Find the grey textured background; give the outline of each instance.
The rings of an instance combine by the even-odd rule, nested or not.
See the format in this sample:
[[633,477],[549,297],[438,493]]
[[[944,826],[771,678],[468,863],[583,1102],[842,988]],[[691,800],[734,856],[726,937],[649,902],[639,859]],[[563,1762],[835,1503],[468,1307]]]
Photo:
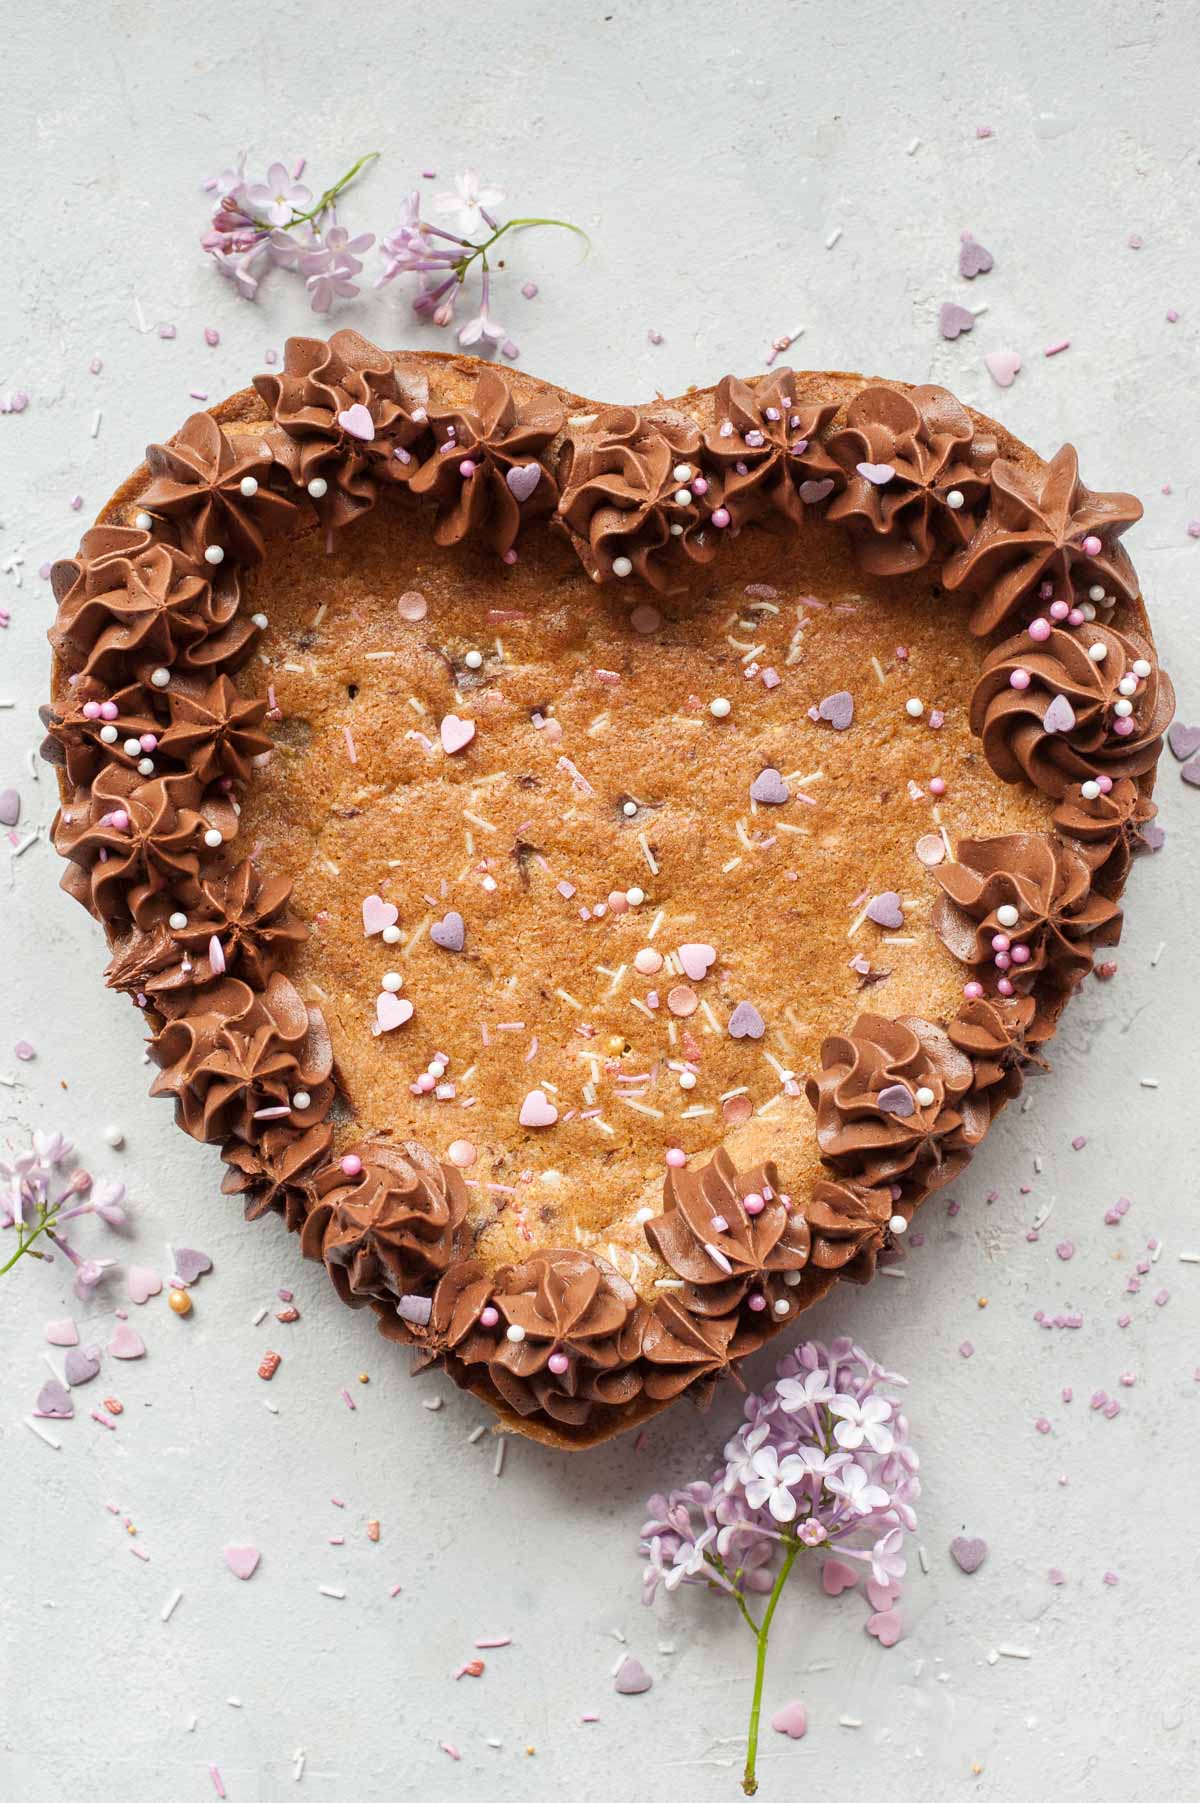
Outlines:
[[[1093,484],[1139,491],[1148,515],[1130,539],[1186,716],[1196,689],[1197,342],[1195,11],[1183,3],[1022,7],[645,4],[412,7],[96,4],[5,9],[3,142],[10,200],[0,386],[30,391],[29,411],[1,419],[0,565],[24,546],[24,584],[2,573],[0,784],[16,781],[42,842],[0,864],[4,986],[0,1132],[64,1124],[92,1166],[125,1174],[137,1213],[127,1256],[161,1266],[165,1239],[203,1246],[217,1263],[183,1324],[159,1300],[134,1314],[150,1356],[107,1372],[79,1401],[117,1391],[126,1411],[113,1435],[79,1414],[56,1454],[20,1425],[43,1375],[42,1323],[68,1310],[61,1270],[23,1266],[0,1286],[0,1792],[10,1803],[177,1803],[212,1797],[211,1760],[235,1803],[477,1797],[605,1803],[643,1795],[736,1796],[749,1673],[742,1628],[702,1594],[643,1612],[634,1546],[645,1493],[703,1470],[737,1408],[731,1392],[707,1423],[681,1407],[647,1437],[570,1461],[516,1442],[497,1480],[490,1441],[467,1442],[483,1411],[431,1377],[418,1384],[270,1223],[249,1231],[217,1192],[217,1162],[149,1103],[134,1012],[101,989],[99,933],[56,890],[50,777],[30,771],[51,603],[38,564],[67,550],[117,480],[189,411],[188,388],[228,393],[307,319],[300,293],[277,275],[257,308],[239,303],[194,247],[206,215],[199,183],[247,144],[256,164],[306,151],[319,181],[372,147],[386,154],[344,217],[380,231],[420,169],[480,165],[522,209],[570,214],[593,234],[591,259],[548,237],[519,249],[500,307],[532,371],[601,397],[630,400],[758,367],[772,337],[803,324],[792,362],[944,381],[1046,451],[1072,436]],[[865,1636],[859,1600],[830,1601],[802,1576],[779,1615],[767,1707],[804,1697],[813,1725],[800,1745],[766,1733],[762,1795],[838,1795],[1121,1803],[1195,1790],[1198,1268],[1177,1261],[1200,1241],[1195,1219],[1196,796],[1167,760],[1160,790],[1168,849],[1135,873],[1117,982],[1086,985],[1026,1112],[1004,1120],[958,1194],[958,1219],[934,1202],[903,1278],[840,1294],[807,1319],[813,1332],[851,1331],[909,1377],[927,1484],[920,1530],[931,1568],[908,1582],[905,1640],[889,1653]],[[385,343],[424,342],[394,289],[340,315]],[[647,1696],[611,1693],[618,1632],[657,1677]],[[954,296],[989,305],[972,336],[943,344],[936,306]],[[954,272],[961,228],[994,250],[996,271],[967,289]],[[971,1581],[949,1564],[948,1541],[961,1529],[987,1537],[991,1558]],[[451,1678],[479,1633],[512,1632],[479,1681]],[[980,360],[997,345],[1021,351],[1025,370],[1001,397]],[[295,1287],[302,1323],[250,1325],[280,1283]],[[225,1542],[257,1542],[263,1565],[241,1586],[220,1560]],[[1165,1250],[1137,1297],[1123,1288],[1151,1233]],[[1037,1308],[1084,1313],[1079,1331],[1040,1330]],[[269,1392],[253,1373],[268,1343],[286,1354]],[[108,1339],[114,1293],[96,1302],[85,1338]],[[1121,1397],[1115,1421],[1087,1408],[1097,1386]],[[1037,1244],[1025,1229],[1051,1197],[1055,1208]],[[1118,1228],[1101,1218],[1119,1194],[1134,1204]],[[175,322],[174,342],[138,331],[143,320]],[[123,1154],[102,1146],[108,1122],[128,1135]],[[135,1522],[142,1564],[108,1500]]]

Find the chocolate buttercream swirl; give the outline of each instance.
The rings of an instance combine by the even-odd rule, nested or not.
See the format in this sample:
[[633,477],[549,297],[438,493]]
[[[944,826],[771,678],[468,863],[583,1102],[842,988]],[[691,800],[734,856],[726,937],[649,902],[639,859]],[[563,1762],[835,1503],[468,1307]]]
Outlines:
[[694,1385],[705,1385],[715,1379],[740,1352],[736,1342],[740,1326],[738,1315],[704,1316],[692,1313],[686,1303],[669,1293],[660,1295],[653,1310],[647,1313],[642,1336],[642,1357],[645,1368],[644,1391],[652,1401],[668,1401]]
[[121,686],[136,677],[145,681],[155,668],[170,667],[207,673],[236,668],[249,654],[258,629],[250,619],[237,616],[241,590],[231,564],[222,565],[215,580],[210,580],[208,569],[173,545],[153,542],[145,531],[113,526],[96,526],[85,532],[78,556],[53,565],[52,582],[59,609],[48,639],[69,670],[81,669],[102,683]]
[[59,812],[51,829],[57,851],[70,862],[61,886],[104,922],[118,922],[131,918],[142,928],[153,926],[183,898],[195,894],[201,846],[209,820],[198,812],[199,786],[188,776],[146,778],[115,763],[100,773],[90,787],[79,791]]
[[139,496],[139,506],[174,523],[184,548],[200,562],[209,546],[217,546],[240,563],[259,563],[265,556],[264,529],[284,530],[297,516],[296,502],[269,487],[274,465],[269,446],[263,442],[233,444],[209,413],[194,413],[168,443],[147,446],[145,459],[153,481]]
[[682,565],[688,560],[704,565],[714,556],[720,531],[708,522],[717,500],[711,483],[699,499],[689,485],[699,476],[700,433],[691,416],[661,412],[649,416],[632,407],[605,408],[585,425],[568,423],[568,435],[562,451],[558,515],[588,573],[599,582],[614,575],[614,561],[625,557],[639,577],[660,592],[681,587]]
[[[771,1163],[740,1172],[722,1147],[700,1168],[668,1168],[664,1184],[665,1213],[645,1223],[645,1235],[662,1262],[685,1283],[680,1297],[687,1310],[699,1316],[724,1315],[737,1308],[752,1288],[761,1294],[772,1277],[801,1270],[808,1261],[810,1236],[802,1215],[793,1214],[778,1194],[778,1174]],[[746,1198],[753,1198],[753,1213],[747,1211]]]
[[845,481],[840,465],[829,455],[821,436],[837,410],[835,403],[796,403],[797,378],[791,369],[783,368],[750,382],[728,375],[720,381],[713,398],[714,422],[704,432],[706,466],[719,469],[721,501],[735,529],[774,514],[797,527],[803,522],[805,499],[800,490],[803,483],[834,484],[823,489],[826,496]]
[[[440,1279],[432,1299],[430,1318],[424,1337],[425,1345],[436,1356],[442,1357],[454,1370],[454,1361],[465,1367],[489,1362],[495,1354],[503,1329],[494,1301],[495,1278],[475,1259],[460,1259],[452,1263]],[[405,1328],[390,1329],[385,1318],[382,1330],[390,1337],[410,1337]],[[479,1319],[489,1307],[496,1318],[487,1326]]]
[[[1090,970],[1095,947],[1117,943],[1123,919],[1118,904],[1093,890],[1088,861],[1053,833],[1032,833],[958,842],[957,861],[932,872],[943,892],[933,909],[933,927],[954,956],[969,966],[998,968],[1018,990],[1029,990],[1043,977],[1060,989],[1070,989]],[[1024,948],[1025,957],[1015,960],[1009,948]],[[995,940],[1001,941],[998,967]]]
[[988,762],[1004,782],[1026,780],[1052,797],[1061,798],[1072,784],[1098,777],[1140,777],[1154,768],[1176,703],[1173,688],[1149,644],[1139,637],[1092,621],[1073,631],[1055,628],[1039,643],[1022,634],[995,648],[984,662],[971,700],[970,729],[981,737]]
[[312,1205],[311,1178],[327,1159],[333,1130],[328,1122],[322,1122],[298,1134],[286,1126],[270,1127],[252,1144],[242,1140],[230,1140],[222,1149],[221,1156],[228,1168],[221,1184],[223,1194],[241,1196],[245,1221],[254,1222],[270,1212],[281,1216],[289,1232],[299,1232]]
[[428,427],[423,401],[403,392],[391,356],[354,331],[341,330],[328,340],[293,338],[285,343],[284,370],[255,376],[253,385],[272,412],[276,429],[268,437],[273,456],[299,486],[325,485],[324,491],[312,497],[322,524],[337,530],[374,505],[381,483],[408,483],[417,470]]
[[229,974],[238,976],[255,988],[264,988],[284,953],[308,939],[308,927],[289,909],[292,883],[279,875],[264,875],[247,859],[230,870],[199,877],[193,898],[183,926],[159,923],[147,932],[134,931],[114,955],[105,977],[110,986],[162,1000],[178,991],[201,988]]
[[[163,730],[155,692],[138,681],[116,690],[82,673],[70,679],[54,705],[40,709],[40,717],[48,733],[40,753],[46,761],[65,769],[69,784],[74,788],[85,787],[107,764],[116,763],[133,770],[150,751],[140,743],[144,735],[157,741]],[[136,739],[138,750],[126,749]],[[98,711],[105,706],[111,710],[106,715]]]
[[270,737],[261,730],[267,716],[267,700],[244,698],[227,676],[220,675],[205,689],[193,694],[177,684],[167,694],[171,718],[158,743],[163,754],[189,767],[203,785],[225,778],[244,784],[249,780],[253,760],[268,755],[273,747]]
[[1131,778],[1119,778],[1108,791],[1085,797],[1081,783],[1069,787],[1052,816],[1057,831],[1079,851],[1092,869],[1092,886],[1102,894],[1117,897],[1124,887],[1133,856],[1147,848],[1142,829],[1155,819],[1158,809]]
[[[488,1365],[488,1377],[504,1402],[523,1417],[540,1410],[556,1421],[575,1426],[586,1420],[596,1402],[611,1407],[625,1405],[637,1395],[643,1383],[638,1363],[645,1311],[630,1283],[602,1259],[578,1249],[547,1249],[519,1265],[503,1267],[495,1273],[494,1301],[509,1328]],[[521,1330],[518,1340],[508,1337],[513,1328]]]
[[161,1068],[150,1093],[175,1097],[177,1123],[194,1139],[220,1142],[236,1137],[253,1142],[272,1125],[284,1124],[297,1134],[321,1123],[327,1115],[333,1098],[332,1049],[320,1011],[308,1009],[292,984],[281,973],[274,973],[263,991],[233,977],[180,999],[180,1008],[151,1040],[151,1055]]
[[488,368],[479,375],[472,398],[466,406],[429,415],[437,447],[411,478],[411,493],[436,501],[435,543],[452,546],[474,536],[499,556],[512,550],[523,522],[552,515],[558,498],[558,485],[541,455],[563,428],[563,409],[549,392],[537,391],[528,401],[519,401],[505,378]]
[[988,1107],[970,1094],[973,1073],[969,1060],[951,1044],[943,1028],[911,1016],[894,1020],[863,1013],[847,1035],[831,1035],[821,1046],[822,1071],[806,1081],[806,1094],[817,1115],[817,1140],[822,1159],[840,1174],[871,1186],[900,1183],[903,1195],[913,1199],[952,1180],[963,1169],[990,1122]]
[[889,1243],[889,1222],[898,1210],[898,1199],[893,1197],[891,1186],[874,1187],[848,1179],[838,1181],[821,1177],[814,1182],[806,1212],[812,1239],[812,1269],[834,1273],[854,1283],[865,1283],[873,1277],[879,1252]]
[[966,1000],[946,1027],[951,1042],[971,1059],[973,1070],[973,1091],[986,1093],[994,1109],[1018,1095],[1023,1087],[1024,1067],[1029,1063],[1042,1063],[1035,1050],[1051,1029],[1045,1029],[1038,1023],[1036,1002],[1032,996],[1018,996],[1008,999],[982,997]]
[[[1077,451],[1070,444],[1063,446],[1041,473],[1032,477],[1010,460],[998,459],[991,465],[991,495],[988,510],[968,544],[945,563],[941,576],[947,591],[965,590],[976,598],[970,626],[981,637],[1008,624],[1045,579],[1056,585],[1062,598],[1069,599],[1073,577],[1085,585],[1099,584],[1116,597],[1129,600],[1138,593],[1137,575],[1118,538],[1143,515],[1142,505],[1132,494],[1091,492],[1079,480]],[[1099,541],[1099,550],[1084,548],[1093,539]]]
[[[358,1308],[377,1298],[399,1298],[442,1276],[457,1254],[467,1207],[467,1191],[460,1173],[452,1166],[440,1163],[414,1140],[396,1144],[374,1138],[352,1147],[342,1159],[326,1165],[311,1181],[313,1204],[301,1232],[301,1250],[307,1258],[324,1261],[340,1298]],[[362,1168],[354,1175],[345,1173],[345,1158],[358,1158]]]
[[829,505],[827,518],[846,523],[860,565],[872,574],[889,577],[920,570],[933,559],[965,547],[978,525],[988,494],[987,470],[997,454],[994,440],[979,438],[969,414],[956,398],[941,386],[920,386],[907,393],[878,384],[864,388],[848,405],[845,427],[830,437],[828,450],[844,472],[845,488]]

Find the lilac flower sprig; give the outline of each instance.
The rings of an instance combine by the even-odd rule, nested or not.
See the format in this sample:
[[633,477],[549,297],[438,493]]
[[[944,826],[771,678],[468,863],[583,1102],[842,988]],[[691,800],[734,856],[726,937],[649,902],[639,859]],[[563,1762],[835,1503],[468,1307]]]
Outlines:
[[[747,1796],[757,1791],[756,1761],[768,1640],[777,1605],[799,1556],[806,1550],[837,1551],[840,1557],[866,1563],[871,1601],[884,1613],[895,1608],[905,1570],[904,1535],[916,1529],[913,1503],[919,1494],[918,1457],[909,1444],[909,1425],[890,1389],[907,1381],[885,1370],[847,1338],[828,1346],[810,1341],[778,1363],[776,1381],[745,1400],[745,1422],[724,1448],[724,1463],[711,1478],[650,1499],[639,1548],[648,1565],[643,1580],[644,1602],[688,1584],[702,1584],[715,1594],[728,1596],[756,1639],[756,1661],[743,1784]],[[761,1619],[755,1619],[748,1597],[767,1595]]]
[[290,173],[282,162],[271,163],[264,181],[252,182],[246,178],[245,156],[208,184],[220,197],[208,232],[201,238],[202,247],[212,255],[221,273],[232,281],[243,298],[256,299],[262,274],[272,266],[284,268],[304,278],[314,312],[328,313],[335,299],[352,298],[360,291],[351,279],[362,271],[361,255],[375,243],[374,233],[363,233],[353,238],[336,220],[336,203],[343,192],[381,153],[371,152],[362,156],[315,201],[311,190],[299,180],[303,164]]
[[567,220],[540,216],[522,216],[499,223],[493,211],[506,197],[500,188],[483,185],[476,171],[469,170],[457,179],[455,190],[435,198],[436,209],[455,216],[458,232],[436,225],[421,217],[421,194],[415,190],[407,197],[399,224],[379,242],[385,266],[375,286],[384,286],[400,276],[417,275],[419,283],[412,303],[415,314],[442,328],[453,322],[456,306],[476,268],[480,279],[478,311],[457,331],[458,344],[466,350],[478,346],[497,348],[510,359],[520,354],[516,343],[491,311],[491,281],[493,266],[489,254],[506,234],[542,226],[567,230],[588,243],[586,232]]
[[66,1257],[75,1268],[75,1295],[85,1298],[117,1261],[111,1258],[85,1258],[72,1247],[64,1231],[69,1223],[86,1215],[96,1215],[111,1227],[121,1227],[127,1219],[124,1184],[114,1179],[96,1179],[74,1164],[75,1151],[62,1135],[35,1130],[29,1149],[0,1159],[0,1175],[6,1187],[0,1199],[0,1229],[15,1232],[15,1248],[0,1266],[0,1277],[13,1268],[22,1257],[53,1260],[47,1241]]

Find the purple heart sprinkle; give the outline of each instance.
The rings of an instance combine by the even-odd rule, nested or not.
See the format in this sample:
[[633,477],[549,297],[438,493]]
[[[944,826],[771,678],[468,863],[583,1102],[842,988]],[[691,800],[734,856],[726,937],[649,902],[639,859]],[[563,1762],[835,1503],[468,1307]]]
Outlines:
[[943,338],[952,341],[962,334],[973,330],[976,318],[969,310],[955,302],[945,302],[940,308],[938,318],[939,332]]
[[[1200,749],[1200,726],[1193,726],[1176,721],[1170,728],[1167,735],[1168,745],[1174,757],[1181,762],[1189,761]],[[6,824],[11,824],[4,817],[0,811],[0,819]],[[0,807],[4,798],[0,796]]]
[[753,801],[766,805],[782,805],[790,799],[790,791],[780,772],[775,767],[765,767],[750,785],[750,796]]
[[908,1088],[902,1084],[892,1084],[879,1091],[875,1101],[880,1112],[890,1114],[900,1118],[910,1118],[915,1112],[914,1098]]
[[64,1359],[64,1373],[67,1384],[73,1387],[81,1386],[95,1378],[100,1368],[100,1359],[95,1349],[70,1348],[66,1353]]
[[1196,757],[1181,766],[1180,775],[1183,781],[1191,786],[1200,787],[1200,757]]
[[861,462],[856,465],[856,472],[870,484],[881,487],[892,481],[896,473],[894,467],[890,464],[885,462],[879,463]]
[[728,1024],[728,1030],[731,1037],[740,1038],[748,1037],[756,1040],[762,1037],[765,1031],[765,1024],[761,1015],[755,1006],[747,1001],[741,1001],[734,1008]]
[[212,1260],[201,1251],[185,1247],[173,1249],[173,1272],[182,1285],[188,1286],[194,1283],[203,1275],[212,1270]]
[[536,463],[512,466],[506,473],[506,484],[519,505],[528,500],[537,488],[543,473],[540,464]]
[[882,928],[896,929],[904,925],[904,916],[899,895],[893,891],[885,891],[873,897],[867,905],[867,918]]
[[430,939],[440,948],[455,953],[462,951],[465,943],[465,923],[461,914],[451,909],[440,921],[435,921],[430,929]]
[[34,1412],[39,1416],[60,1419],[71,1419],[74,1414],[74,1406],[67,1388],[55,1378],[51,1378],[43,1386],[38,1395]]
[[807,480],[801,483],[798,490],[800,498],[805,504],[816,504],[825,499],[833,492],[835,484],[832,478],[818,480]]
[[981,274],[990,272],[994,265],[993,255],[967,232],[962,238],[959,255],[959,274],[969,281]]
[[847,730],[852,723],[854,715],[854,704],[853,697],[848,691],[840,691],[829,695],[819,703],[818,712],[821,719],[827,722],[837,731]]

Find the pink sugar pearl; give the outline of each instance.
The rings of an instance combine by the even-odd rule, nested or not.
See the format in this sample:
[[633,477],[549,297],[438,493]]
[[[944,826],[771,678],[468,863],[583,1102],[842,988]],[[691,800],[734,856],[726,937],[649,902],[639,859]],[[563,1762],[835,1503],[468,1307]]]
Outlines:
[[983,998],[984,993],[983,985],[977,981],[973,980],[966,983],[963,988],[963,993],[966,998],[971,1000]]
[[681,1168],[686,1165],[686,1155],[680,1148],[671,1148],[666,1152],[665,1161],[668,1167],[676,1169]]
[[1103,548],[1101,539],[1094,534],[1090,534],[1082,541],[1082,549],[1085,555],[1094,558],[1100,555]]
[[509,549],[502,553],[501,561],[505,564],[511,567],[518,562],[518,553],[513,549]]
[[1005,951],[1000,951],[995,954],[994,961],[996,968],[1005,971],[1010,968],[1013,960],[1009,952]]
[[112,812],[110,819],[111,826],[116,830],[122,832],[128,830],[130,823],[130,817],[127,811],[123,809],[119,809]]
[[707,493],[709,484],[706,478],[699,476],[692,480],[691,485],[692,491],[694,495],[702,496]]
[[763,1195],[756,1193],[751,1193],[744,1198],[743,1205],[747,1216],[756,1216],[762,1212],[765,1206]]
[[90,720],[94,720],[101,717],[101,704],[95,700],[86,702],[83,706],[82,711],[84,717]]
[[115,720],[119,714],[119,710],[115,702],[109,700],[104,702],[100,706],[100,716],[107,721]]
[[340,1164],[343,1174],[349,1177],[354,1177],[361,1174],[363,1167],[362,1159],[357,1154],[349,1154],[342,1157]]
[[991,944],[993,952],[1008,952],[1012,942],[1006,934],[997,934],[992,937]]
[[139,743],[142,750],[147,753],[153,753],[157,748],[158,741],[156,735],[149,733],[143,733],[139,739]]
[[1123,737],[1128,736],[1135,730],[1135,723],[1131,717],[1117,719],[1113,724],[1112,730],[1116,734]]
[[495,1307],[489,1304],[482,1309],[479,1317],[480,1325],[489,1328],[496,1326],[499,1321],[499,1312]]
[[476,464],[468,458],[461,461],[459,467],[459,474],[465,478],[473,476],[476,470]]
[[930,779],[929,786],[931,793],[937,796],[943,795],[946,791],[946,782],[940,777],[935,777]]
[[1039,643],[1044,642],[1051,636],[1052,627],[1049,621],[1043,617],[1039,616],[1032,621],[1028,629],[1028,635],[1034,641]]
[[1106,794],[1110,793],[1113,787],[1113,779],[1107,775],[1100,775],[1095,779],[1102,794]]
[[720,530],[729,526],[731,517],[729,511],[723,507],[717,507],[711,515],[711,523]]
[[1078,627],[1084,622],[1085,617],[1081,609],[1077,607],[1073,607],[1068,612],[1067,618],[1069,626]]
[[550,1371],[556,1375],[563,1375],[569,1370],[570,1366],[569,1358],[561,1352],[555,1352],[550,1355],[547,1362]]
[[748,1301],[748,1305],[751,1310],[757,1312],[761,1312],[766,1306],[766,1301],[764,1296],[756,1292],[749,1296]]
[[1022,668],[1017,668],[1010,673],[1009,681],[1011,686],[1014,690],[1023,691],[1029,688],[1031,681],[1031,677],[1028,671]]
[[1012,996],[1014,992],[1014,988],[1012,982],[1006,977],[1002,977],[997,984],[997,989],[1000,994],[1006,997]]
[[1029,962],[1031,956],[1030,947],[1022,944],[1013,947],[1010,956],[1013,963],[1019,965]]
[[1052,604],[1049,610],[1052,619],[1057,620],[1061,620],[1067,617],[1070,611],[1069,604],[1061,600],[1056,600]]

